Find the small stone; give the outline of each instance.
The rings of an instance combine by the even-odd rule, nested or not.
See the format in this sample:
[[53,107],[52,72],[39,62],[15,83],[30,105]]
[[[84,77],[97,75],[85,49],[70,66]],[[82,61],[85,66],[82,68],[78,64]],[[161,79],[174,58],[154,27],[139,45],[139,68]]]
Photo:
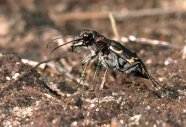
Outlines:
[[146,108],[146,110],[150,110],[152,108],[148,105]]
[[123,124],[124,124],[124,120],[120,120],[120,123]]
[[6,76],[6,80],[10,81],[12,79],[10,77]]
[[76,127],[77,125],[77,121],[75,121],[71,123],[71,127]]
[[183,113],[186,113],[186,109],[183,109]]
[[99,110],[99,108],[96,108],[97,113]]
[[16,80],[20,75],[20,73],[16,73],[11,77]]
[[129,38],[130,41],[136,41],[136,37],[132,35],[130,35]]
[[91,108],[95,107],[95,104],[91,104],[90,107]]
[[137,114],[139,115],[135,115],[129,119],[132,121],[131,125],[139,125],[139,121],[141,118],[141,114]]
[[146,64],[149,64],[147,65],[152,64],[152,59],[147,59]]
[[171,59],[170,57],[166,59],[164,63],[166,66],[173,62],[172,57]]

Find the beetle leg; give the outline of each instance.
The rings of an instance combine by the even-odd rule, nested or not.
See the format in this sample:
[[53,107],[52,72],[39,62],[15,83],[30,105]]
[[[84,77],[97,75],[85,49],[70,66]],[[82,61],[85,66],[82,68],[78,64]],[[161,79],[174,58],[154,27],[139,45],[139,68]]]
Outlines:
[[148,72],[146,72],[149,78],[153,84],[153,86],[157,89],[155,90],[159,90],[162,91],[164,95],[161,96],[163,97],[165,95],[170,97],[174,99],[176,99],[179,95],[179,93],[175,90],[166,88],[160,85]]
[[[78,87],[79,87],[82,81],[85,79],[86,73],[87,68],[91,60],[88,60],[86,63],[86,64],[81,75],[80,82],[79,80]],[[84,88],[84,85],[83,86]]]
[[138,67],[142,67],[143,71],[142,69],[143,72],[144,70],[145,76],[147,76],[148,79],[151,80],[152,83],[154,88],[157,90],[164,91],[165,87],[164,89],[163,86],[162,86],[154,79],[152,77],[147,71],[146,67],[140,62],[136,62],[132,63],[127,67],[122,70],[122,72],[125,72],[134,67],[138,65],[140,66]]
[[94,86],[95,82],[95,81],[100,70],[101,62],[98,58],[98,61],[95,72],[93,78],[92,85],[90,86]]
[[94,51],[90,54],[82,61],[82,65],[83,65],[89,61],[90,59],[90,61],[96,57],[100,52],[101,50],[105,48],[106,47],[100,47],[100,48],[96,50],[98,51]]
[[121,70],[121,66],[120,68],[119,63],[117,60],[116,68],[120,71],[125,72],[134,67],[141,64],[142,63],[138,62],[130,63],[129,66],[125,67]]
[[92,60],[98,55],[95,54],[90,54],[82,61],[82,65],[83,65]]

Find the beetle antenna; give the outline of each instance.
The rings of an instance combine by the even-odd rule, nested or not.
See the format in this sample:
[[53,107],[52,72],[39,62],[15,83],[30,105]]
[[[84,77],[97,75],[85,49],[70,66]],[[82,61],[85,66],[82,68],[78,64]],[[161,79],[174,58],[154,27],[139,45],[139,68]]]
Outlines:
[[51,54],[57,49],[67,44],[74,42],[76,40],[71,40],[73,41],[70,41],[66,43],[60,45],[56,47],[51,51],[49,55]]
[[80,39],[73,40],[66,43],[60,45],[56,47],[51,51],[49,55],[51,54],[57,49],[67,44],[81,40],[83,38],[78,38]]
[[47,44],[47,48],[50,46],[48,45],[54,42],[54,41],[62,38],[63,40],[64,38],[64,42],[66,38],[73,38],[73,36],[69,36],[71,35],[67,36],[63,37],[65,36],[61,36],[51,39],[50,40]]

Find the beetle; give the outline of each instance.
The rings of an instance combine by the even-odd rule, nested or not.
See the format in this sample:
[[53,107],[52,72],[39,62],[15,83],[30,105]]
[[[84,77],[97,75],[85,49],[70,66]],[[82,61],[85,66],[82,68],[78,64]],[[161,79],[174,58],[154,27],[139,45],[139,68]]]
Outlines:
[[150,80],[152,84],[152,86],[158,93],[159,94],[160,92],[160,97],[167,96],[169,96],[173,98],[177,98],[178,94],[178,92],[172,89],[169,89],[164,87],[157,82],[149,73],[145,65],[142,60],[138,57],[138,55],[127,48],[125,46],[114,40],[109,39],[94,30],[85,29],[80,32],[80,34],[76,36],[73,40],[58,46],[51,51],[51,53],[60,47],[61,47],[69,43],[72,43],[72,52],[75,52],[76,48],[81,47],[88,49],[91,53],[82,61],[82,65],[86,65],[83,70],[82,77],[84,77],[86,72],[87,67],[92,60],[98,59],[102,66],[106,68],[106,69],[103,80],[101,84],[103,85],[105,80],[105,77],[109,68],[122,72],[130,76],[133,76],[142,78]]

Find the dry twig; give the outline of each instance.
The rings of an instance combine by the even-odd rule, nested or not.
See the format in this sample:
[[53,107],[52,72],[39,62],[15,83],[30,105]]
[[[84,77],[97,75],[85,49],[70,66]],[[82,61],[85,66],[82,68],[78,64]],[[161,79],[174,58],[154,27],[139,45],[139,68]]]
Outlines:
[[[46,66],[57,69],[58,71],[69,79],[77,83],[78,83],[80,79],[76,78],[75,76],[68,72],[68,71],[58,64],[53,62],[52,63],[48,63],[48,62],[60,59],[62,57],[57,57],[53,58],[40,62],[29,60],[25,59],[21,60],[24,61],[22,62],[28,64],[34,67],[34,68],[38,68],[38,67],[42,69],[46,68],[44,67]],[[85,83],[86,86],[89,86],[87,85],[89,84]]]
[[[181,9],[175,8],[155,8],[151,9],[137,10],[130,11],[126,10],[122,11],[112,11],[113,17],[117,19],[118,20],[122,20],[128,18],[134,18],[148,16],[166,15],[171,14],[181,13],[185,13],[186,11],[186,9],[185,8]],[[85,20],[100,19],[104,19],[108,18],[108,12],[71,12],[73,13],[68,13],[57,15],[51,15],[51,16],[56,22],[61,24],[62,21],[77,20]]]
[[109,13],[109,17],[111,24],[114,35],[116,37],[117,41],[120,41],[120,36],[118,32],[118,30],[116,24],[115,18],[113,17],[112,13]]
[[182,47],[177,45],[173,45],[169,42],[164,41],[156,40],[145,38],[139,38],[132,35],[131,35],[127,37],[122,36],[124,37],[121,37],[121,41],[124,43],[135,42],[133,43],[146,44],[162,47],[166,47],[178,49],[182,49]]

